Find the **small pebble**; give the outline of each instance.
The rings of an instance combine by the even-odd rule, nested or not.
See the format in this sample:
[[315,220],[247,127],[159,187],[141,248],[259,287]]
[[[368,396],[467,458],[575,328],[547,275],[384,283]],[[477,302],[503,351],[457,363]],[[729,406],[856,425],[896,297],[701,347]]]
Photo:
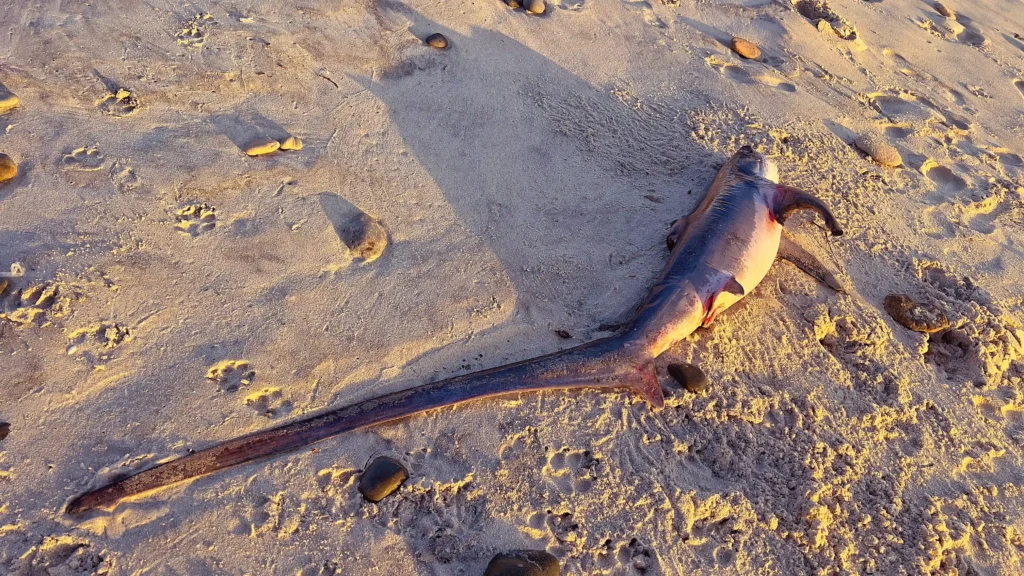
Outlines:
[[516,550],[495,555],[489,563],[483,576],[560,576],[560,566],[556,557],[543,550]]
[[280,150],[290,150],[295,151],[303,149],[303,142],[298,137],[292,136],[288,136],[285,140],[281,141],[280,146]]
[[565,330],[555,330],[556,335],[563,339],[571,339],[572,337],[571,333]]
[[443,34],[439,33],[434,33],[427,37],[424,41],[429,45],[437,49],[444,49],[448,48],[449,44],[448,40]]
[[761,51],[754,43],[739,37],[733,37],[731,43],[732,50],[744,58],[749,59],[758,59],[761,55]]
[[520,3],[516,0],[504,0],[507,6],[512,9],[516,9],[520,8]]
[[5,182],[14,178],[18,172],[16,163],[7,154],[0,153],[0,182]]
[[526,0],[523,4],[526,11],[532,14],[539,15],[543,15],[546,11],[546,5],[544,0]]
[[897,149],[887,142],[880,136],[873,134],[859,136],[855,141],[855,145],[878,163],[884,166],[891,167],[901,166],[902,159]]
[[0,91],[0,115],[20,105],[19,97],[9,92],[4,91]]
[[707,389],[708,381],[706,374],[698,367],[692,364],[670,364],[667,369],[670,376],[688,391],[695,394],[701,393]]
[[256,156],[269,154],[278,150],[281,146],[280,142],[272,140],[258,140],[246,147],[245,152],[248,156]]
[[402,464],[394,459],[382,456],[375,459],[366,467],[359,480],[358,489],[365,499],[375,503],[380,501],[398,489],[408,477],[408,472]]
[[9,280],[6,278],[0,278],[0,296],[2,296],[6,290],[9,284]]
[[10,424],[6,422],[0,422],[0,441],[4,440],[9,434],[10,430]]
[[950,8],[945,5],[941,2],[936,2],[934,6],[937,12],[941,15],[947,18],[955,20],[956,16],[955,12]]
[[950,323],[943,311],[932,305],[915,302],[910,296],[903,294],[889,294],[884,301],[884,308],[894,320],[903,326],[916,332],[929,333],[937,332],[949,327]]

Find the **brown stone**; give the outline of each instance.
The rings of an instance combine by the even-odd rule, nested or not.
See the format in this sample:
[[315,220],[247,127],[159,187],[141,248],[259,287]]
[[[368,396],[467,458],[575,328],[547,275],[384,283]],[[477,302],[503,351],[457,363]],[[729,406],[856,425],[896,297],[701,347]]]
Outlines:
[[874,160],[883,166],[892,167],[900,166],[902,163],[902,158],[897,149],[880,136],[873,134],[868,134],[858,137],[855,141],[855,146],[867,154]]
[[884,301],[884,308],[894,320],[903,326],[916,332],[929,333],[937,332],[949,327],[950,323],[944,312],[935,306],[914,301],[911,297],[905,294],[889,294]]
[[426,43],[432,47],[438,49],[444,49],[448,48],[449,44],[448,40],[443,34],[439,33],[435,33],[428,36],[425,40]]
[[5,182],[12,179],[17,175],[18,171],[16,163],[8,155],[0,153],[0,182]]
[[761,56],[761,52],[757,45],[745,39],[738,37],[733,37],[731,43],[731,49],[744,58],[749,59],[756,59]]
[[286,139],[280,142],[280,149],[290,151],[297,151],[303,149],[303,143],[301,139],[297,137],[293,136],[288,136]]
[[266,139],[261,139],[251,142],[245,149],[245,153],[249,156],[258,156],[272,153],[280,149],[281,145],[278,141]]
[[956,20],[956,15],[954,11],[950,8],[941,2],[936,2],[934,6],[937,12],[941,15],[947,18]]

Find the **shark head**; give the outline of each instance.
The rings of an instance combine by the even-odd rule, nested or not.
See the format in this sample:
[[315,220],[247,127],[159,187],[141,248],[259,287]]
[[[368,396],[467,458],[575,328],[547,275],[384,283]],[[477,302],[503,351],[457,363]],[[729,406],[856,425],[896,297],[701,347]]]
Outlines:
[[744,146],[737,152],[735,165],[737,172],[749,177],[762,178],[778,184],[778,168],[774,163],[762,154],[755,151],[749,146]]

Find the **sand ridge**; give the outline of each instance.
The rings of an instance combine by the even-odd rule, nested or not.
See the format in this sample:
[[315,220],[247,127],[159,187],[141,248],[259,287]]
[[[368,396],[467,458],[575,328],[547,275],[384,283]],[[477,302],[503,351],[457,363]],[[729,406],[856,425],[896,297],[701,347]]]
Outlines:
[[[0,270],[19,262],[26,268],[0,295],[0,419],[12,425],[0,448],[0,572],[19,574],[478,574],[497,551],[540,547],[558,556],[566,574],[1022,573],[1021,442],[1024,431],[1024,293],[1021,288],[1024,228],[1024,46],[1021,7],[1000,1],[945,2],[953,17],[920,0],[736,0],[728,2],[557,0],[538,18],[495,1],[454,3],[379,1],[178,5],[122,2],[87,5],[16,0],[1,13],[0,93],[17,95],[20,105],[0,113],[0,150],[18,163],[18,176],[0,186]],[[466,405],[322,442],[314,449],[229,471],[79,519],[60,513],[67,499],[116,476],[293,417],[450,375],[531,357],[600,336],[599,327],[626,320],[663,266],[668,225],[695,205],[720,162],[745,143],[773,157],[783,182],[812,191],[831,206],[848,234],[829,243],[807,217],[786,224],[809,251],[835,265],[851,295],[837,295],[782,261],[746,300],[666,354],[664,362],[697,362],[712,380],[705,395],[673,394],[659,412],[628,394],[534,394]],[[377,504],[365,503],[356,490],[360,470],[380,454],[401,460],[411,473],[402,489]],[[951,328],[929,336],[905,330],[883,310],[890,293],[903,293],[944,310]],[[884,168],[853,145],[870,132],[897,148],[904,166]],[[248,157],[247,146],[299,137],[302,149]],[[736,35],[759,46],[760,59],[742,59],[728,47]],[[443,52],[421,42],[438,31],[449,40]]]

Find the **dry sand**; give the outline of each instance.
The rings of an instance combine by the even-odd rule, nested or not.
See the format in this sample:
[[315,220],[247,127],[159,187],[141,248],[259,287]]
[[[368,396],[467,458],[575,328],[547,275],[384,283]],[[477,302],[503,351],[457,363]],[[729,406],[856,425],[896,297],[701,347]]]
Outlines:
[[[0,574],[479,574],[495,551],[544,547],[560,558],[566,574],[1019,574],[1024,572],[1024,329],[1024,36],[1024,6],[1018,2],[949,0],[955,21],[921,0],[800,0],[555,0],[543,18],[509,10],[501,1],[75,2],[8,0],[0,14],[0,83],[22,103],[0,116],[0,150],[19,162],[19,175],[0,187],[0,269],[25,264],[0,301],[0,416],[12,429],[0,446]],[[719,163],[742,144],[753,144],[778,162],[783,182],[810,189],[831,204],[848,233],[830,246],[851,294],[837,295],[783,262],[742,303],[667,353],[662,362],[697,361],[713,381],[705,396],[676,394],[656,412],[630,393],[545,393],[465,405],[321,442],[315,449],[228,471],[79,519],[61,514],[65,500],[116,475],[297,416],[446,376],[538,355],[597,337],[597,326],[626,320],[664,264],[667,225],[695,205]],[[883,300],[896,291],[944,308],[954,328],[929,337],[903,329],[883,311]],[[401,458],[412,475],[402,490],[375,506],[354,490],[359,469],[376,454]],[[851,145],[858,136],[875,132],[896,146],[905,166],[884,169]],[[804,217],[788,226],[811,252],[833,261],[820,230]],[[246,148],[301,137],[303,149],[249,157]],[[761,61],[742,60],[727,47],[735,35],[757,43]],[[436,31],[451,41],[443,52],[419,40]]]

